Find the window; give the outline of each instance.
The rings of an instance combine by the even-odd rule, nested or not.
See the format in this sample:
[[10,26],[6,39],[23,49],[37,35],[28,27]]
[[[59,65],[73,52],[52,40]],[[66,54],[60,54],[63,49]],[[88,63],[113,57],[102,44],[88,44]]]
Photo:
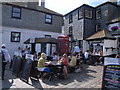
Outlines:
[[45,17],[45,23],[50,24],[52,24],[52,15],[48,14],[46,14]]
[[73,15],[71,13],[69,16],[69,23],[72,23],[73,21]]
[[83,17],[83,13],[82,10],[78,10],[78,19],[81,19]]
[[100,19],[101,17],[101,10],[99,9],[100,10],[96,10],[96,19]]
[[88,18],[92,18],[92,10],[85,10],[85,17]]
[[51,38],[51,35],[45,35],[46,38]]
[[21,18],[21,8],[16,7],[12,7],[12,18],[22,19]]
[[71,25],[69,28],[69,34],[73,34],[73,27]]
[[100,24],[96,24],[96,32],[101,30],[101,24],[99,23]]
[[11,32],[11,42],[20,42],[20,32]]

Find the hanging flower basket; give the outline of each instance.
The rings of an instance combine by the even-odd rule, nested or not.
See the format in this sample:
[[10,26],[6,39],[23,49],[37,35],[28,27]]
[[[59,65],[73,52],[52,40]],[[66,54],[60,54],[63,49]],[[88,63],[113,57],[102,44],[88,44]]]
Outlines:
[[116,31],[118,28],[118,26],[113,26],[111,29],[114,31]]

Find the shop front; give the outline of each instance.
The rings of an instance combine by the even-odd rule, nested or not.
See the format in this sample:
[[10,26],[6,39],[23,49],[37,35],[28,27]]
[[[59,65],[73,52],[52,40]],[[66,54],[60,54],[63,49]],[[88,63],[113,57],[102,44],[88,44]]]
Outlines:
[[102,51],[104,56],[115,54],[117,54],[117,48],[118,50],[117,45],[117,41],[116,37],[114,37],[110,34],[108,30],[104,30],[100,31],[96,33],[88,38],[87,39],[88,43],[89,41],[89,47],[91,52],[93,52],[95,49],[100,50]]
[[24,43],[25,45],[29,45],[28,44],[31,46],[31,52],[32,52],[36,51],[37,53],[42,52],[46,53],[47,56],[52,56],[55,51],[56,53],[56,43],[57,45],[56,41],[57,43],[56,38],[49,38],[44,37],[40,38],[36,38],[32,39],[34,38],[26,40]]

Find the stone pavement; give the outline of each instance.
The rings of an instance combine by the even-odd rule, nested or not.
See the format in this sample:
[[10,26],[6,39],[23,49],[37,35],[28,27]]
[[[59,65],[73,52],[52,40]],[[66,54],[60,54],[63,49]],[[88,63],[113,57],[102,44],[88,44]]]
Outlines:
[[52,88],[50,89],[57,88],[79,88],[77,89],[82,88],[96,88],[100,89],[101,87],[102,82],[103,66],[99,65],[95,66],[87,65],[82,65],[84,66],[83,70],[79,73],[71,73],[69,74],[69,78],[65,80],[60,79],[56,78],[56,77],[51,80],[53,81],[44,80],[44,83],[41,79],[37,80],[33,79],[29,79],[29,83],[28,84],[20,80],[20,78],[15,77],[17,76],[12,75],[12,74],[11,70],[7,69],[5,75],[5,80],[2,81],[2,84],[3,88],[30,88],[34,89],[45,88]]

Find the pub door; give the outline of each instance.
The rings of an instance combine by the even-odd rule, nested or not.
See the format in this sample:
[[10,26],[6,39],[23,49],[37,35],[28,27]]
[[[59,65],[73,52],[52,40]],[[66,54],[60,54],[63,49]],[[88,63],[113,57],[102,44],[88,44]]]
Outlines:
[[46,53],[46,43],[41,43],[41,51],[42,53]]
[[35,43],[32,43],[31,46],[31,52],[32,54],[35,50]]

